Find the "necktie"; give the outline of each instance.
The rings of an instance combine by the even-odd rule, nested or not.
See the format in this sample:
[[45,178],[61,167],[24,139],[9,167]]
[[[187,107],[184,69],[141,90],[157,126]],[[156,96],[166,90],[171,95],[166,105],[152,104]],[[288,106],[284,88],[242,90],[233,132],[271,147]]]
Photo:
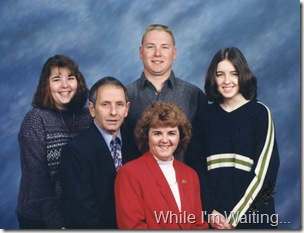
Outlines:
[[118,170],[122,165],[122,159],[121,148],[119,142],[120,141],[118,137],[114,138],[113,138],[110,143],[111,145],[111,152],[114,162],[114,164],[115,166],[117,172]]

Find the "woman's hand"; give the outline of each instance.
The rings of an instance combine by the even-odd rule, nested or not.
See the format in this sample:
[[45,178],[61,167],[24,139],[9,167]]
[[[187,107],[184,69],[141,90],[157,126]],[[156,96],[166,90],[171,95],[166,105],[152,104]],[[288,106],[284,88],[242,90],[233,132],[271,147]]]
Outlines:
[[234,228],[228,221],[225,217],[225,216],[218,212],[219,211],[213,210],[212,215],[211,213],[210,223],[211,227],[215,229],[234,229]]

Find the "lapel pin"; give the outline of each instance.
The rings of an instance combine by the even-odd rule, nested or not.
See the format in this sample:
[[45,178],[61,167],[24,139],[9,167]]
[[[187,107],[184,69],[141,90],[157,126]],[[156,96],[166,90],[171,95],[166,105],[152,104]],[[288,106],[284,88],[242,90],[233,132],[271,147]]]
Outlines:
[[182,184],[186,184],[188,182],[186,180],[182,179]]

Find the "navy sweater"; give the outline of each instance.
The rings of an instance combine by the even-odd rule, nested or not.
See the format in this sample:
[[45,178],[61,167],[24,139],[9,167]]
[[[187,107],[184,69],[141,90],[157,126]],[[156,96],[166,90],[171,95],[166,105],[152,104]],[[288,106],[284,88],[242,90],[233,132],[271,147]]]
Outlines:
[[[216,103],[209,105],[199,117],[193,136],[195,142],[190,146],[187,156],[191,157],[196,156],[191,165],[197,170],[200,175],[202,191],[202,199],[203,207],[210,214],[213,210],[217,210],[225,216],[229,217],[231,224],[238,228],[272,228],[274,224],[271,225],[270,217],[274,218],[273,214],[275,214],[274,201],[275,185],[279,166],[279,155],[277,147],[273,122],[271,113],[265,105],[256,100],[252,100],[232,112],[226,112]],[[261,217],[261,214],[265,214],[262,220],[257,218]]]
[[60,161],[62,147],[72,138],[81,131],[87,128],[92,121],[91,117],[87,108],[83,108],[80,112],[74,113],[68,111],[50,110],[36,108],[32,108],[26,115],[21,126],[18,136],[20,149],[21,169],[22,173],[16,212],[17,214],[27,218],[44,221],[48,228],[60,228],[64,226],[64,222],[60,208],[60,196],[61,192],[60,185],[58,181],[58,172]]

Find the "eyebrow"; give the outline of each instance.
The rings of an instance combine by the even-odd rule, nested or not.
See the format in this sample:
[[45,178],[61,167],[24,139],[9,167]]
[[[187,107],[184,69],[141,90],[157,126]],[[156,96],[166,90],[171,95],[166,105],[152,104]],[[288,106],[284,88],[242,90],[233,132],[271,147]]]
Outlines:
[[51,79],[60,78],[60,76],[58,75],[54,75],[56,76],[51,77]]
[[[216,71],[216,73],[224,73],[224,71],[218,70],[220,71]],[[237,70],[231,70],[233,71],[229,71],[229,73],[235,72],[238,73]]]
[[[168,46],[174,46],[172,44],[168,43],[163,43],[160,45],[165,46],[163,45]],[[156,45],[156,44],[152,42],[148,42],[143,45]]]

